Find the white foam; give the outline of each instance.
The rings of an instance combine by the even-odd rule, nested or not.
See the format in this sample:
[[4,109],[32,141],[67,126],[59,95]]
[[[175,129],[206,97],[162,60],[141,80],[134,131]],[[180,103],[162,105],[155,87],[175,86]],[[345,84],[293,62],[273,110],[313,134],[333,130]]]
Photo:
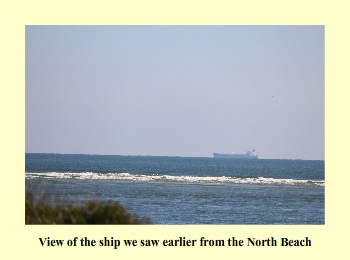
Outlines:
[[287,179],[279,179],[259,177],[255,178],[240,178],[223,176],[219,177],[211,176],[182,176],[160,175],[131,174],[127,173],[95,173],[91,172],[77,173],[65,173],[49,172],[47,173],[26,173],[26,178],[31,179],[37,178],[56,179],[83,179],[110,180],[136,181],[151,182],[176,182],[197,183],[220,184],[262,184],[285,185],[305,185],[324,186],[324,181],[303,180]]

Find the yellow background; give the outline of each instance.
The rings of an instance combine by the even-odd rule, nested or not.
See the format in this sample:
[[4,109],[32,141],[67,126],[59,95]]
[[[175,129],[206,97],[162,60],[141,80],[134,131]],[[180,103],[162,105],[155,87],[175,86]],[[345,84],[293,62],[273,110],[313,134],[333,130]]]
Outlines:
[[[346,1],[257,1],[156,1],[152,0],[144,1],[66,1],[2,1],[0,5],[1,21],[0,97],[1,115],[0,182],[1,198],[1,255],[13,259],[165,259],[216,259],[326,259],[339,256],[340,260],[348,257],[349,207],[349,162],[347,148],[349,141],[348,89],[349,85],[349,8],[345,5]],[[326,45],[326,88],[326,109],[325,113],[326,123],[326,208],[325,225],[262,225],[238,225],[226,226],[222,225],[170,226],[155,225],[145,226],[31,226],[24,224],[24,199],[25,167],[24,163],[25,145],[25,25],[102,24],[216,24],[220,25],[251,24],[325,25]],[[226,239],[233,237],[246,240],[247,237],[265,239],[272,236],[280,242],[280,237],[287,237],[291,239],[302,239],[307,236],[313,243],[312,247],[199,247],[167,247],[159,246],[154,248],[140,247],[130,248],[121,246],[117,251],[111,247],[41,247],[38,237],[67,240],[76,237],[85,238],[100,240],[105,236],[120,240],[129,239],[177,239],[181,236],[198,240],[203,236],[209,239]]]

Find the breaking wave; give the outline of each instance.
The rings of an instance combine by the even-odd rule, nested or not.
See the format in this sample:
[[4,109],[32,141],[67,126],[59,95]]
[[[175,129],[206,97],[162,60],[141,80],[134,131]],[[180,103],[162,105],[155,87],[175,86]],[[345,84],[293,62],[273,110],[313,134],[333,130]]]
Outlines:
[[155,175],[120,173],[95,173],[91,172],[75,173],[69,173],[50,172],[46,173],[26,173],[26,178],[29,179],[41,178],[50,179],[67,179],[108,180],[133,181],[144,182],[172,182],[193,183],[216,184],[259,184],[282,185],[299,185],[320,186],[324,186],[324,181],[288,179],[280,179],[260,177],[243,178],[222,176],[219,177],[215,176],[183,176],[161,175]]

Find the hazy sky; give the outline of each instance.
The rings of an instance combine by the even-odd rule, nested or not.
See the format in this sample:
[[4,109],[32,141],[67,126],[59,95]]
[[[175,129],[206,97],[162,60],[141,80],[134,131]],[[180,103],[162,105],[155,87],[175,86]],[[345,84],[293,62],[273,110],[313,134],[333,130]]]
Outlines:
[[212,157],[212,152],[227,153],[231,152],[242,153],[253,147],[261,159],[324,159],[324,26],[26,26],[26,152],[140,155],[167,155]]

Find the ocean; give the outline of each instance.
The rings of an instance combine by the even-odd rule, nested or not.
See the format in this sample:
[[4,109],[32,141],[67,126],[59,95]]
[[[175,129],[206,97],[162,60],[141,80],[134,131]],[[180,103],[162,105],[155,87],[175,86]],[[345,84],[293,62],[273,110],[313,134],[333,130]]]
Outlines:
[[31,192],[35,198],[48,198],[52,201],[64,203],[83,203],[89,200],[104,202],[117,201],[130,212],[138,215],[140,219],[150,219],[152,224],[176,224],[180,225],[191,224],[227,225],[276,224],[321,225],[325,223],[325,162],[321,160],[227,159],[196,157],[138,156],[63,154],[47,154],[25,153],[25,180],[26,190]]

